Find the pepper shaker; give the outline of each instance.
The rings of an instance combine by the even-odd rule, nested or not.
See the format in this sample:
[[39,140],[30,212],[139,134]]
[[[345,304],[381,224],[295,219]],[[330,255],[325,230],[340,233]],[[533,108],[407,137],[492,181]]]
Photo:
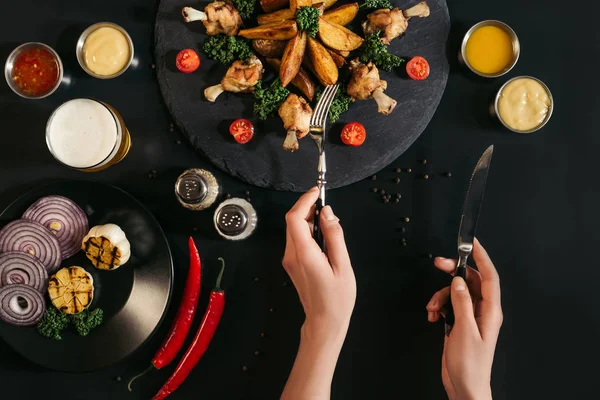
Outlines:
[[179,176],[175,184],[175,191],[178,201],[185,207],[192,210],[203,210],[212,206],[215,202],[220,191],[219,185],[214,175],[208,171],[201,169],[188,169]]
[[257,222],[257,215],[253,206],[246,200],[239,198],[233,198],[225,201],[218,206],[214,216],[214,224],[217,231],[221,236],[227,239],[236,241],[245,239],[251,235],[256,228]]

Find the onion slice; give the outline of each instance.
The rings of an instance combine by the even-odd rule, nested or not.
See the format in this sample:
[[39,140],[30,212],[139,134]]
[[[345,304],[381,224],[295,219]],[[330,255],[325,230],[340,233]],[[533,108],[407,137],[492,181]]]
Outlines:
[[30,286],[22,284],[14,284],[0,288],[0,319],[12,325],[19,326],[29,326],[37,324],[41,319],[45,312],[46,308],[45,302],[42,294]]
[[36,258],[28,253],[16,252],[8,252],[0,255],[0,288],[12,284],[24,284],[32,287],[43,294],[47,288],[48,274],[42,263]]
[[50,230],[57,237],[61,250],[62,258],[66,259],[74,255],[81,250],[81,242],[88,230],[88,220],[84,211],[74,201],[62,196],[46,196],[37,201],[25,211],[22,218],[40,223]]
[[16,220],[5,226],[0,232],[0,252],[21,251],[32,255],[40,260],[49,274],[55,271],[59,268],[61,260],[61,253],[58,241],[54,235],[42,225],[37,222],[25,220]]

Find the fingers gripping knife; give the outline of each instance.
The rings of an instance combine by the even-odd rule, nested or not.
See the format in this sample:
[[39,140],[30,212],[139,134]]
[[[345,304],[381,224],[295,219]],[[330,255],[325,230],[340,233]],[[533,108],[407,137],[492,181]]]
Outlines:
[[314,228],[314,238],[317,242],[322,250],[325,251],[324,239],[320,227],[320,214],[322,209],[325,205],[326,177],[326,155],[324,147],[325,145],[325,129],[328,116],[329,110],[337,92],[339,85],[335,85],[327,86],[319,100],[311,118],[310,125],[310,134],[317,146],[319,152],[318,173],[317,183],[320,193],[315,207]]
[[[475,237],[475,231],[482,201],[484,196],[485,187],[493,153],[494,147],[490,146],[483,154],[479,160],[474,170],[468,187],[464,205],[458,237],[458,251],[459,257],[456,268],[455,275],[466,279],[467,267],[467,262],[468,258],[471,254]],[[455,321],[455,317],[453,312],[451,299],[450,299],[446,315],[445,330],[446,336],[449,336]]]

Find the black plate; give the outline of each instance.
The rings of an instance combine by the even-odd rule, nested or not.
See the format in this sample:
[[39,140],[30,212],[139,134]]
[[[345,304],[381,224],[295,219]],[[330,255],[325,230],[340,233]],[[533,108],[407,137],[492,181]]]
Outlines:
[[123,229],[131,244],[132,255],[128,263],[114,271],[102,271],[94,268],[82,252],[62,262],[62,267],[75,265],[83,267],[93,275],[95,288],[94,299],[89,309],[102,308],[105,314],[104,323],[84,338],[70,331],[66,332],[60,342],[41,337],[35,327],[15,327],[0,321],[0,336],[14,349],[28,359],[47,368],[63,371],[76,372],[95,370],[119,362],[131,354],[148,340],[160,324],[168,306],[172,289],[173,265],[170,249],[166,238],[159,224],[148,210],[129,194],[118,188],[94,182],[70,181],[52,184],[35,189],[20,197],[5,210],[0,217],[2,225],[19,218],[27,208],[39,198],[48,195],[62,195],[75,201],[88,215],[90,227],[108,223],[115,223]]
[[[175,59],[178,51],[187,48],[199,50],[206,37],[204,26],[199,22],[186,24],[181,17],[181,7],[186,6],[203,7],[207,4],[185,0],[161,0],[157,16],[155,34],[155,55],[158,81],[166,104],[175,122],[191,142],[195,149],[224,171],[253,185],[287,191],[304,191],[316,184],[318,155],[316,147],[309,136],[300,141],[300,150],[294,153],[286,152],[281,148],[286,134],[281,120],[277,115],[262,123],[252,116],[253,100],[251,95],[222,94],[215,103],[210,103],[202,96],[205,88],[219,83],[228,68],[211,60],[203,53],[199,53],[202,60],[200,69],[192,74],[183,74],[175,68]],[[338,123],[327,126],[327,179],[329,189],[351,184],[371,175],[388,165],[404,152],[422,133],[435,113],[446,86],[450,67],[446,55],[446,44],[450,27],[450,18],[445,0],[427,0],[432,12],[428,18],[411,19],[406,33],[392,42],[390,49],[392,53],[408,59],[416,55],[426,57],[431,66],[431,75],[427,80],[418,82],[410,80],[407,76],[404,65],[391,72],[380,71],[380,77],[388,83],[387,94],[397,100],[398,104],[392,115],[386,116],[377,113],[377,106],[374,100],[356,101]],[[352,148],[341,144],[340,134],[344,123],[358,121],[365,126],[368,135],[365,142],[360,148]],[[257,129],[254,138],[246,145],[237,144],[229,132],[229,125],[237,118],[250,118]],[[402,9],[415,5],[420,0],[394,0],[393,5]],[[367,12],[361,11],[351,26],[355,32],[361,32],[360,23],[365,19]],[[271,68],[265,64],[265,79],[268,83],[275,78]],[[339,80],[346,82],[344,67]],[[339,0],[332,9],[349,1]]]

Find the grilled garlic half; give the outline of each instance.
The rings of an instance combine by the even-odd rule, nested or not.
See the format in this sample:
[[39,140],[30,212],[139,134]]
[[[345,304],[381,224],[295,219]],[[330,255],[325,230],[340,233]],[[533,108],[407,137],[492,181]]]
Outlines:
[[118,225],[112,224],[107,224],[93,227],[84,238],[82,243],[82,247],[87,257],[96,268],[104,270],[114,270],[125,264],[129,260],[131,255],[130,244],[124,232]]

